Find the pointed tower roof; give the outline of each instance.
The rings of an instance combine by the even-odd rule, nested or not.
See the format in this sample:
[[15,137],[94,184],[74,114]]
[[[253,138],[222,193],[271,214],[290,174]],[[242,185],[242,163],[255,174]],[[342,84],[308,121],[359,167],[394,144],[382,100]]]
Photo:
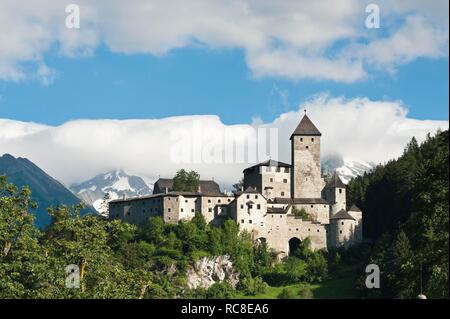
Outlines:
[[297,127],[292,134],[291,137],[301,135],[307,135],[312,136],[310,135],[317,136],[321,136],[321,133],[309,118],[306,114],[305,114],[300,122]]
[[361,212],[361,211],[354,203],[349,210],[350,211],[357,212]]
[[340,210],[340,211],[331,217],[329,218],[332,219],[337,219],[341,220],[344,219],[348,219],[355,220],[355,218],[353,217],[347,212],[343,209]]
[[331,180],[327,183],[326,187],[329,188],[346,188],[346,186],[342,181],[337,173],[335,172],[332,177]]

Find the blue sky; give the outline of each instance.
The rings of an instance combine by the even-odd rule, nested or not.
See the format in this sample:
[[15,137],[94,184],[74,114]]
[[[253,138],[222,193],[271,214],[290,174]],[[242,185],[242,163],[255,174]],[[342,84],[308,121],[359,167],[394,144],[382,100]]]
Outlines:
[[20,83],[0,81],[0,117],[56,125],[75,119],[99,119],[160,118],[180,115],[217,114],[225,124],[250,123],[253,117],[260,117],[264,122],[269,122],[282,113],[292,110],[297,110],[300,103],[318,93],[327,92],[332,96],[367,97],[373,100],[402,100],[409,110],[409,117],[420,119],[448,120],[449,95],[448,90],[448,59],[431,59],[421,58],[399,68],[395,74],[380,70],[372,70],[367,79],[353,83],[339,83],[329,80],[289,80],[277,78],[256,78],[248,69],[243,51],[238,49],[218,50],[208,50],[197,48],[178,49],[159,57],[144,54],[130,55],[111,53],[105,46],[97,49],[94,56],[85,58],[66,58],[51,52],[45,57],[48,66],[56,70],[57,74],[52,83],[45,85],[33,78]]

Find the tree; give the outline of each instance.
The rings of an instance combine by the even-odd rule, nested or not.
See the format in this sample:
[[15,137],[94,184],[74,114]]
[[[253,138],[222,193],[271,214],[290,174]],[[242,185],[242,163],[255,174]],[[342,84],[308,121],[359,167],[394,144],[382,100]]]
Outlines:
[[187,172],[186,170],[182,169],[176,173],[176,174],[173,179],[173,190],[175,191],[190,192],[196,192],[198,191],[200,176],[197,172],[193,171]]

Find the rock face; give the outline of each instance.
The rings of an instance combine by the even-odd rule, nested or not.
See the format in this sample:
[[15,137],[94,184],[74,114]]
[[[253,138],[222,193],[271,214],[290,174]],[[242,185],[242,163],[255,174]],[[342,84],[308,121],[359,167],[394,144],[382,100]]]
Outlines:
[[229,256],[225,255],[226,256],[208,257],[204,257],[197,261],[194,266],[188,269],[187,274],[187,281],[188,287],[192,289],[201,288],[210,288],[214,283],[226,281],[233,287],[235,287],[239,281],[239,274],[233,270],[232,262]]

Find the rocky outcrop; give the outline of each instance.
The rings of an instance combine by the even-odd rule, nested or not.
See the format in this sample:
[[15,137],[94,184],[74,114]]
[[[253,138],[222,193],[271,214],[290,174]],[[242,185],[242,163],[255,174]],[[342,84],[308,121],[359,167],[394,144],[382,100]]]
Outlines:
[[187,274],[187,281],[188,287],[192,289],[201,288],[210,288],[214,283],[226,281],[233,287],[235,287],[239,281],[239,274],[235,271],[230,257],[226,255],[225,256],[209,257],[204,257],[197,261],[194,266],[188,269]]

